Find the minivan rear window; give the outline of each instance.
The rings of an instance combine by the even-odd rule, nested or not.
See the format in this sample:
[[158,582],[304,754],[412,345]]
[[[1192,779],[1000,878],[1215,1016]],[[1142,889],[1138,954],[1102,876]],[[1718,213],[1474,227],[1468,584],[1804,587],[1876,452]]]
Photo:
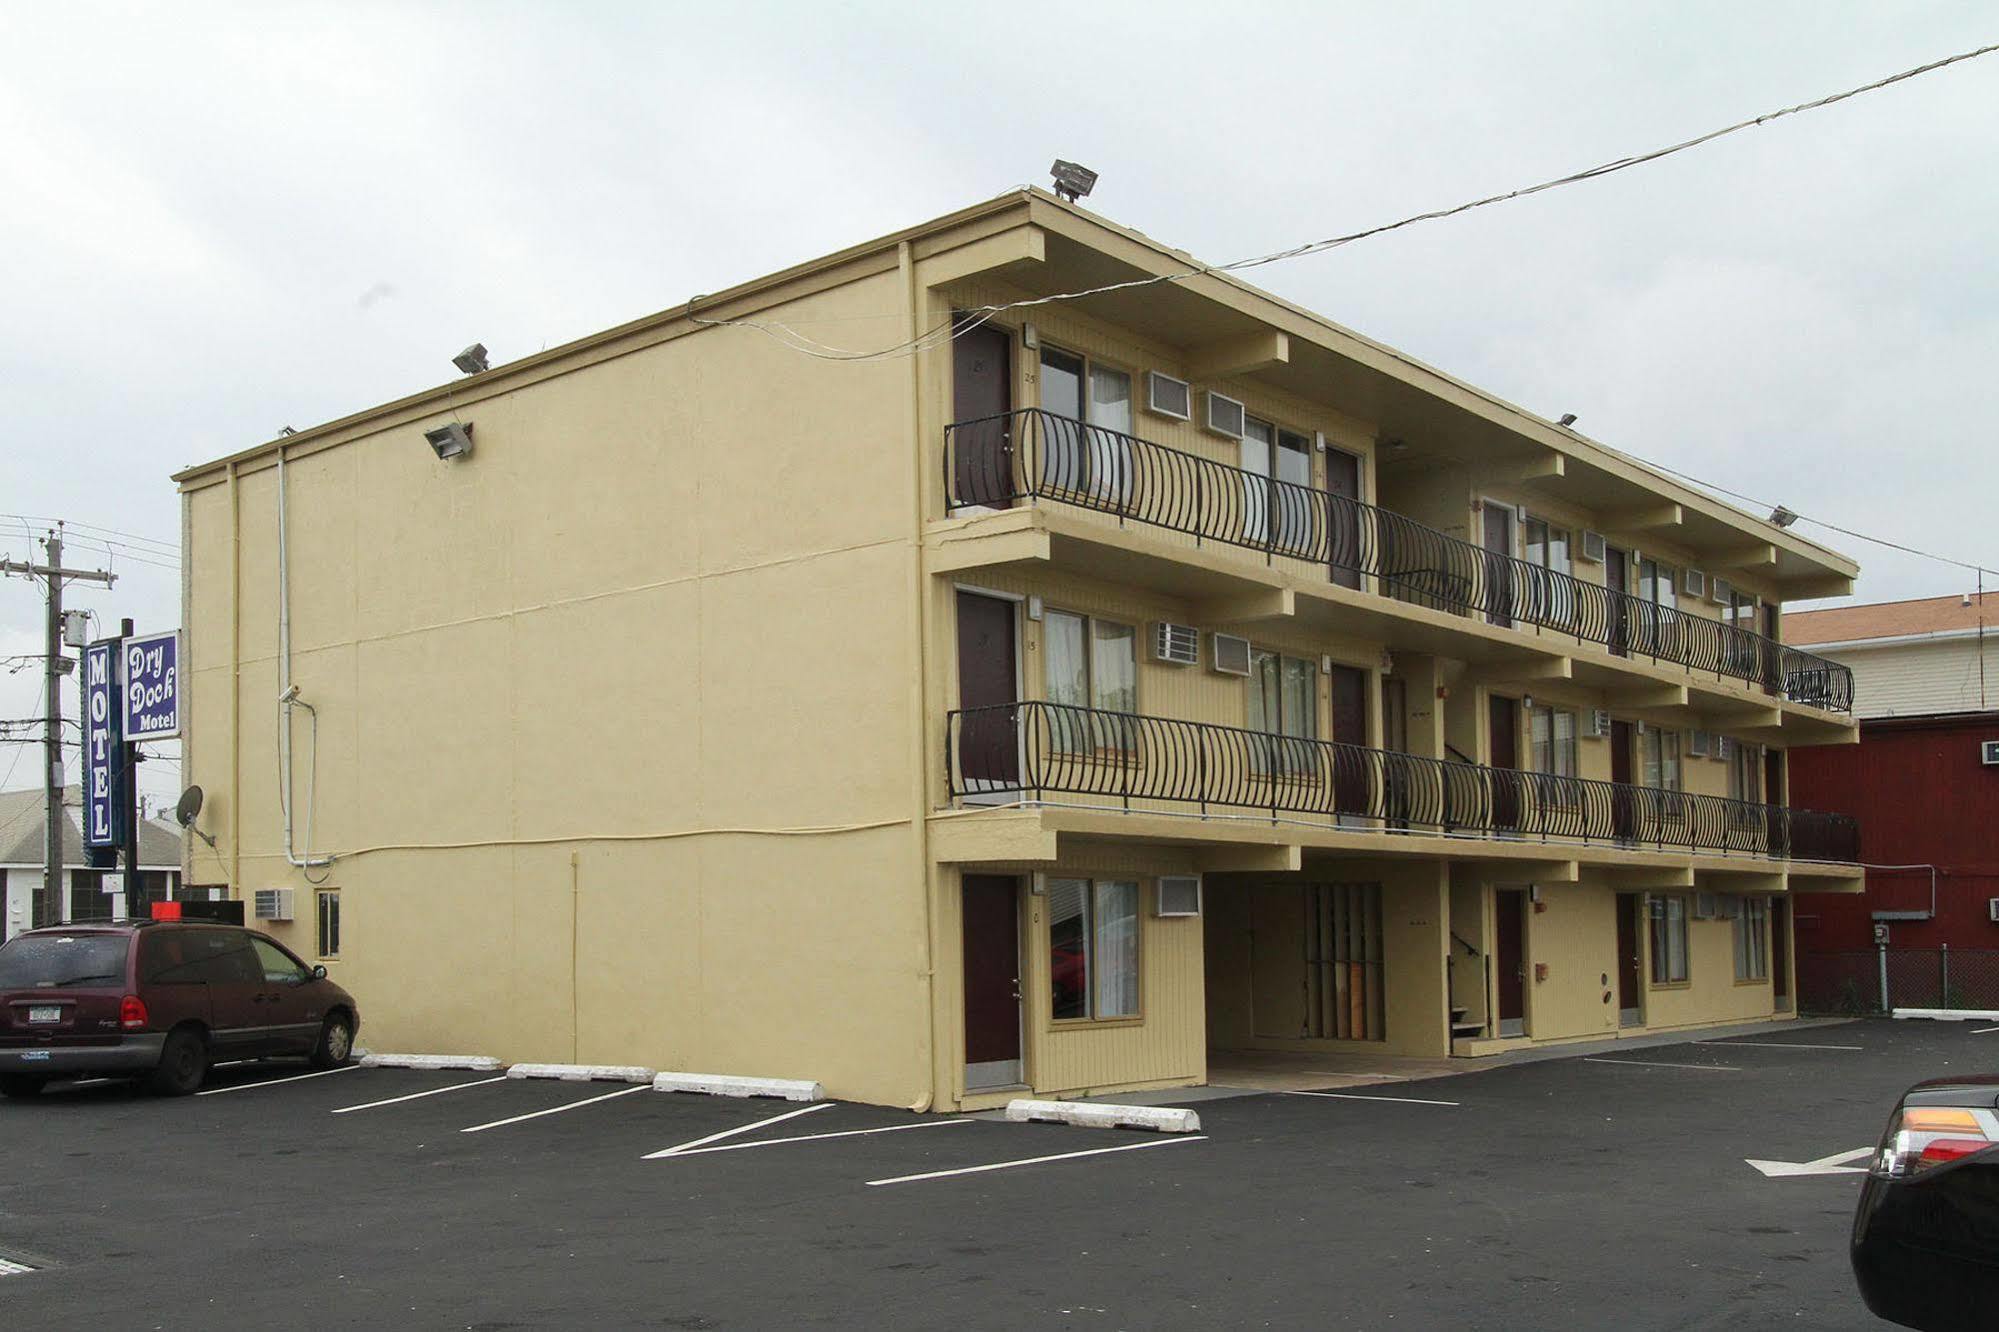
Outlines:
[[123,985],[129,937],[125,935],[80,934],[22,936],[0,946],[0,990]]

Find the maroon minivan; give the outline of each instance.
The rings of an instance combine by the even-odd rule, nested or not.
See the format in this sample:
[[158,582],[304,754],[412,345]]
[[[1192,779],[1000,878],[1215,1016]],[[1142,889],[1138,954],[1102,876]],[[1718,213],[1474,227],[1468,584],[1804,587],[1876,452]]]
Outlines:
[[52,1079],[84,1076],[134,1076],[164,1096],[197,1091],[215,1060],[304,1055],[317,1068],[335,1068],[349,1059],[360,1020],[355,1001],[318,966],[308,967],[276,941],[240,926],[177,922],[120,922],[52,927],[24,932],[0,947],[0,1095],[33,1097]]

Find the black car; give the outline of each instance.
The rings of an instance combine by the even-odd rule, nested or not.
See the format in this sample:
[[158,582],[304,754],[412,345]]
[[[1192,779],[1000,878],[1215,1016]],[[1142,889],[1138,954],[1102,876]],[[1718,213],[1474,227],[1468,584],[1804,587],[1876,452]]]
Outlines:
[[1867,1307],[1882,1318],[1927,1332],[1988,1332],[1999,1325],[1999,1075],[1924,1081],[1904,1094],[1871,1161],[1853,1227],[1850,1259]]

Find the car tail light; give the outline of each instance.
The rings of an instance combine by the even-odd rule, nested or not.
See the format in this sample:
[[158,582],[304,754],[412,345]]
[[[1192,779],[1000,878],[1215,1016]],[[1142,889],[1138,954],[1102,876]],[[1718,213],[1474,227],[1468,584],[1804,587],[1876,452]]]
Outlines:
[[1877,1177],[1897,1179],[1918,1176],[1936,1167],[1999,1145],[1999,1117],[1992,1110],[1964,1107],[1910,1106],[1904,1107],[1890,1123],[1869,1172]]
[[136,995],[128,995],[123,998],[120,1008],[120,1025],[127,1030],[142,1029],[148,1026],[150,1020],[147,1008],[143,1001]]

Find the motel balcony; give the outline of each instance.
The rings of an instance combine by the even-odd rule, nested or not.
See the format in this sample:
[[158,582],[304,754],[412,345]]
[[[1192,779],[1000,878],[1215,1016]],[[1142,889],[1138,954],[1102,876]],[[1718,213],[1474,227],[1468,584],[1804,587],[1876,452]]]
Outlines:
[[[946,513],[978,516],[999,554],[976,555],[981,528],[952,533],[937,569],[1006,562],[1005,538],[1039,535],[1043,552],[1066,543],[1074,561],[1122,581],[1229,602],[1261,597],[1269,615],[1343,617],[1395,644],[1474,661],[1502,661],[1612,688],[1695,689],[1697,706],[1740,709],[1765,699],[1766,726],[1794,745],[1850,738],[1853,681],[1850,668],[1733,624],[1668,606],[1470,543],[1376,505],[1257,473],[1035,408],[949,425],[944,453]],[[1160,534],[1158,549],[1146,554],[1140,530]]]
[[1595,862],[1625,869],[1669,864],[1706,873],[1781,873],[1789,877],[1847,879],[1858,873],[1858,826],[1852,817],[1621,783],[1516,770],[1217,725],[1034,701],[949,712],[946,724],[948,793],[959,810],[996,806],[1067,813],[1060,827],[1085,836],[1116,836],[1121,819],[1145,826],[1144,836],[1223,838],[1250,836],[1338,853],[1443,855],[1452,858]]

